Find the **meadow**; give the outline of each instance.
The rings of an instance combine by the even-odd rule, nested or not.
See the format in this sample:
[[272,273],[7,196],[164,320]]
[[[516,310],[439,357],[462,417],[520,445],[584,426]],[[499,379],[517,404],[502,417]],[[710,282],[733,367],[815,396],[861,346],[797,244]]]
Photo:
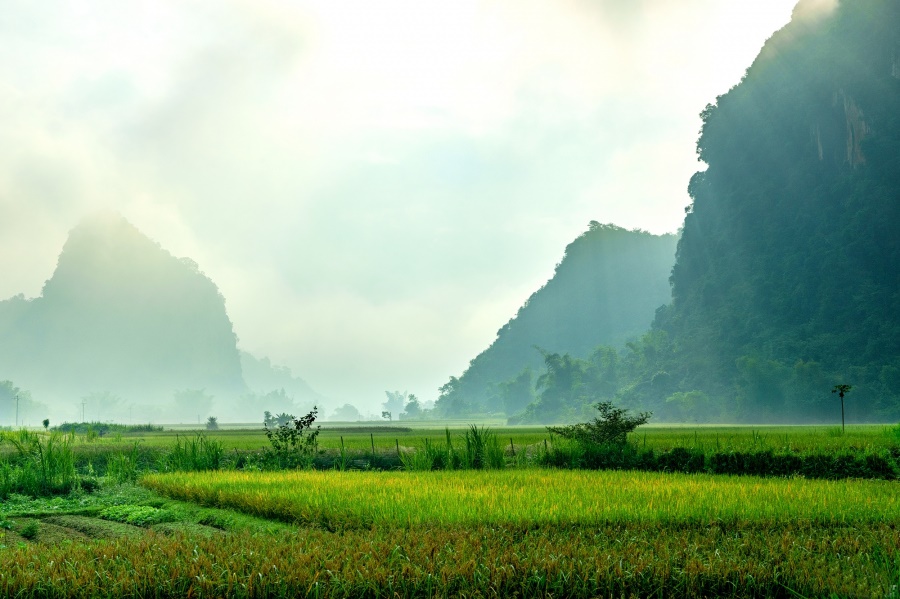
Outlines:
[[[468,428],[422,427],[375,429],[340,426],[321,429],[319,455],[338,456],[342,451],[371,456],[373,442],[383,470],[373,470],[363,458],[342,471],[333,460],[326,470],[266,470],[250,460],[241,467],[228,456],[256,456],[267,444],[261,430],[187,431],[154,431],[97,437],[66,436],[80,477],[97,485],[92,492],[78,484],[70,494],[32,498],[12,492],[0,505],[0,595],[24,597],[221,597],[647,597],[814,597],[896,597],[900,576],[900,496],[896,480],[816,480],[799,477],[766,477],[624,471],[591,471],[551,468],[520,456],[537,456],[562,443],[537,427],[490,428],[504,449],[502,467],[480,470],[404,471],[410,456],[449,442],[463,452]],[[851,427],[844,436],[827,427],[644,427],[628,439],[633,451],[755,451],[893,455],[900,440],[896,427]],[[216,461],[190,472],[204,447],[213,448]]]
[[[705,451],[721,450],[827,451],[882,449],[900,446],[900,426],[874,425],[853,425],[843,434],[838,426],[766,426],[646,425],[630,436],[630,441],[639,447],[665,451],[676,447],[695,448]],[[319,438],[319,447],[325,450],[338,450],[342,443],[347,450],[370,453],[373,442],[377,453],[391,453],[398,446],[410,448],[421,447],[427,439],[432,443],[443,443],[448,429],[457,439],[469,424],[460,422],[402,421],[394,424],[370,423],[324,423]],[[89,441],[81,434],[78,439],[85,445],[104,446],[125,446],[137,441],[146,447],[169,447],[179,437],[189,437],[199,433],[220,442],[225,450],[257,450],[268,445],[261,424],[209,431],[201,428],[167,427],[158,431],[110,434]],[[512,442],[515,447],[551,443],[553,439],[544,426],[505,426],[489,421],[476,425],[495,434],[505,448]]]

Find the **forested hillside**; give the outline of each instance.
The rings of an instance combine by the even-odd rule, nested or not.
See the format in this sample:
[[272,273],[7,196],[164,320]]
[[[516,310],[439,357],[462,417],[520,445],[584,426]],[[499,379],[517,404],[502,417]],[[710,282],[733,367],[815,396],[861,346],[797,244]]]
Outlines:
[[709,169],[695,174],[688,189],[693,200],[686,218],[673,272],[673,302],[654,321],[656,350],[631,385],[620,394],[621,400],[672,415],[683,405],[700,406],[706,417],[730,420],[833,420],[839,408],[829,389],[839,382],[854,386],[847,400],[848,417],[857,420],[896,420],[900,415],[900,2],[879,0],[844,1],[826,18],[803,17],[797,9],[793,21],[769,40],[741,83],[703,111],[703,126],[696,150]]
[[[50,406],[76,407],[85,395],[104,395],[109,403],[122,403],[116,399],[150,401],[158,404],[172,401],[174,391],[202,390],[214,396],[228,395],[236,397],[245,390],[236,340],[220,291],[188,258],[177,259],[116,214],[104,214],[85,220],[70,233],[52,277],[45,283],[41,296],[30,300],[18,296],[0,303],[0,380],[8,379],[31,392],[34,399]],[[123,415],[106,412],[85,416],[120,419]],[[185,409],[196,419],[194,406]]]
[[543,353],[567,353],[579,357],[587,357],[598,344],[623,347],[627,340],[638,337],[648,328],[656,309],[670,300],[669,276],[674,259],[676,235],[657,236],[641,231],[629,231],[613,225],[591,222],[588,230],[569,245],[552,278],[529,298],[514,317],[498,331],[496,339],[490,347],[473,359],[461,377],[452,377],[444,387],[436,409],[439,414],[449,416],[471,413],[504,413],[510,416],[522,411],[533,398],[532,387],[545,359]]

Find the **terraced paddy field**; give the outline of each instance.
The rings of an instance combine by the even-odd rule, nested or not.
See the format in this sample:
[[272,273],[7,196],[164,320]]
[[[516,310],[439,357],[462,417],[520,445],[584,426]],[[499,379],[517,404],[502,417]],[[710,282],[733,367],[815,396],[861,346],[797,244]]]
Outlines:
[[0,596],[147,597],[180,596],[296,597],[709,597],[893,597],[900,578],[900,509],[896,481],[829,481],[617,472],[526,470],[477,472],[221,472],[148,475],[141,480],[145,488],[122,486],[68,499],[32,500],[14,496],[0,508],[0,518],[8,524],[0,541]]

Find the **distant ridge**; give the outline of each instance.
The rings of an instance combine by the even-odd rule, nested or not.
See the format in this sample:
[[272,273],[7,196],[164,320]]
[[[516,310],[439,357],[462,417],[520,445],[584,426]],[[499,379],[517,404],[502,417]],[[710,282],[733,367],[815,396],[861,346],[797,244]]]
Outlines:
[[443,415],[460,415],[471,412],[510,413],[525,407],[505,405],[498,388],[528,367],[537,374],[544,361],[539,349],[586,358],[599,344],[621,348],[629,340],[642,334],[649,326],[657,309],[670,300],[669,278],[675,255],[677,235],[657,235],[592,221],[587,231],[569,244],[551,279],[531,296],[508,323],[501,328],[491,346],[472,360],[464,373],[458,378],[454,377],[443,387],[437,410]]
[[245,390],[235,334],[219,289],[190,259],[174,257],[116,213],[104,212],[85,219],[70,232],[51,279],[47,280],[39,297],[29,300],[19,296],[0,302],[0,380],[8,379],[31,391],[36,399],[48,405],[75,405],[84,394],[107,392],[132,400],[158,403],[170,400],[175,389],[203,389],[212,395],[236,397]]

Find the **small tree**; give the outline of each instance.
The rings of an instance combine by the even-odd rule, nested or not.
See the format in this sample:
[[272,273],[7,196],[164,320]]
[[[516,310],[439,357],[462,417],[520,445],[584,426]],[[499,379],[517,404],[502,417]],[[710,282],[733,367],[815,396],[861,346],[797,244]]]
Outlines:
[[42,422],[43,428],[44,426],[45,431],[49,429],[50,420],[48,419],[44,419]]
[[276,428],[270,428],[268,424],[265,425],[265,434],[272,447],[269,454],[279,468],[310,467],[312,464],[312,460],[318,448],[317,441],[320,430],[319,426],[313,427],[317,414],[318,408],[314,406],[308,414],[299,418],[294,418],[288,423],[279,424]]
[[388,411],[382,411],[381,413],[381,417],[389,421],[392,421],[392,412]]
[[838,393],[841,403],[842,429],[842,435],[845,431],[844,403],[844,396],[852,389],[851,385],[843,384],[839,384],[834,386],[831,392],[833,393]]
[[206,430],[212,431],[220,429],[217,421],[217,417],[209,416],[206,423]]
[[600,413],[600,417],[594,419],[590,422],[558,427],[547,427],[548,431],[562,437],[584,443],[606,445],[624,445],[627,440],[627,434],[648,421],[652,414],[648,412],[642,412],[635,416],[629,415],[627,409],[617,408],[610,402],[600,402],[595,406]]

